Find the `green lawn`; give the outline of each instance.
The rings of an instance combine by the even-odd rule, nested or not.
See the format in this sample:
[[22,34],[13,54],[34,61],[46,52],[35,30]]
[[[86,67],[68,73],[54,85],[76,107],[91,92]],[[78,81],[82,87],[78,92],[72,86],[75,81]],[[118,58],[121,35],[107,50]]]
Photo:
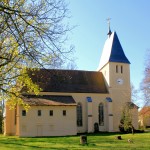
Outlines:
[[[98,134],[87,134],[87,138],[88,144],[86,145],[81,145],[80,142],[80,136],[76,136],[58,137],[54,137],[34,138],[20,138],[13,136],[6,136],[0,135],[0,150],[33,150],[37,149],[42,150],[48,150],[46,149],[55,150],[59,149],[62,150],[69,150],[74,149],[87,150],[85,149],[92,150],[98,149],[101,150],[123,150],[121,149],[128,150],[150,150],[150,133],[146,133],[134,134],[135,135],[130,134],[126,134],[108,133],[100,133]],[[123,140],[116,140],[115,136],[121,135],[122,139]],[[128,143],[127,139],[132,139],[134,143]]]

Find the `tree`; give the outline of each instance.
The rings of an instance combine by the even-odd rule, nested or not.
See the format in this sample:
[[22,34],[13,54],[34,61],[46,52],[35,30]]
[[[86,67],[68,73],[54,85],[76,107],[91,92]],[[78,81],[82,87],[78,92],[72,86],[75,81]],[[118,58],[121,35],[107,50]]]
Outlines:
[[150,49],[148,49],[146,53],[145,64],[144,77],[142,81],[140,87],[141,85],[141,90],[143,94],[144,106],[147,105],[149,105],[150,107]]
[[0,106],[0,133],[4,132],[3,131],[3,109],[1,105]]
[[[141,89],[143,96],[143,107],[140,112],[139,114],[140,116],[140,120],[144,123],[145,123],[146,120],[150,118],[150,49],[149,49],[146,51],[145,64],[144,77],[141,83]],[[142,124],[144,125],[146,124]]]
[[121,117],[119,128],[121,132],[127,133],[132,132],[133,134],[134,130],[133,132],[134,129],[132,125],[132,110],[133,108],[132,103],[127,103],[123,108],[122,112]]
[[141,90],[136,88],[135,87],[131,82],[131,101],[135,104],[139,106],[140,106],[141,102],[141,98],[142,100],[141,95]]
[[122,111],[120,123],[119,128],[121,132],[127,132],[130,128],[131,123],[132,121],[131,112],[127,104],[123,109]]
[[2,0],[0,3],[0,90],[2,94],[0,96],[0,100],[5,99],[12,108],[17,104],[23,104],[22,99],[21,90],[26,87],[28,93],[33,93],[37,94],[41,90],[37,85],[33,83],[31,79],[28,75],[28,67],[32,70],[43,67],[46,68],[59,68],[67,60],[68,56],[72,50],[72,48],[66,49],[64,45],[66,38],[66,34],[70,29],[63,22],[67,16],[67,6],[63,0]]
[[137,96],[138,92],[135,88],[133,84],[131,82],[131,101],[135,103],[137,100]]

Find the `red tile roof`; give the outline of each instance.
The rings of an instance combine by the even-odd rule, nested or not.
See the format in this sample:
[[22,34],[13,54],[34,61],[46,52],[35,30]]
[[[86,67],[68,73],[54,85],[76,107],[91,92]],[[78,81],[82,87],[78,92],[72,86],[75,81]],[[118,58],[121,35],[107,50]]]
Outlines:
[[142,108],[139,113],[140,116],[150,116],[150,106],[146,106]]

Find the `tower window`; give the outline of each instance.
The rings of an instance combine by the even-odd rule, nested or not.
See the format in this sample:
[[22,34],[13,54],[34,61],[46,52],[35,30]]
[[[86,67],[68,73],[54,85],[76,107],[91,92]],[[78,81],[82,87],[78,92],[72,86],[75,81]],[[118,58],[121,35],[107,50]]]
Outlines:
[[123,73],[123,66],[121,66],[121,73]]
[[78,103],[77,108],[77,124],[78,128],[80,125],[81,127],[83,123],[82,122],[82,104],[80,103]]
[[116,73],[118,73],[118,65],[116,65]]

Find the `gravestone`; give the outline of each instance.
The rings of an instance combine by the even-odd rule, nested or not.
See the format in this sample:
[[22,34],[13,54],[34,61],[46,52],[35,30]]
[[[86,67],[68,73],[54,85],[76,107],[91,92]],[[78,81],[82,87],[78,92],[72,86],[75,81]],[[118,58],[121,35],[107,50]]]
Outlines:
[[81,135],[80,138],[80,144],[83,144],[81,145],[87,144],[87,136],[85,135]]

